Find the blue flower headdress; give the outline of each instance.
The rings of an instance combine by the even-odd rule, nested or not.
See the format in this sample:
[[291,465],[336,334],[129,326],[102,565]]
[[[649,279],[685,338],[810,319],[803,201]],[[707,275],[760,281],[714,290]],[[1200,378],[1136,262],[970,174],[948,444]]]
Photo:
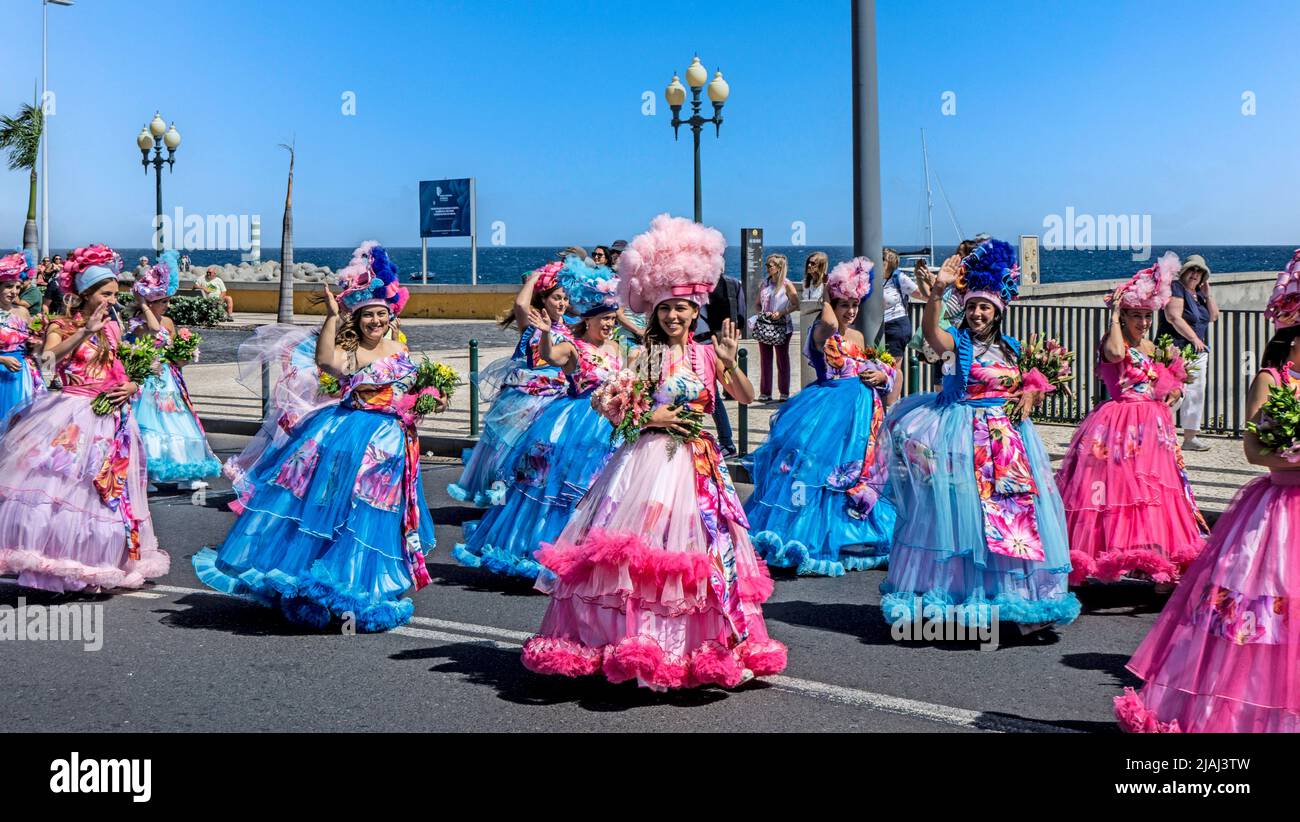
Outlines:
[[974,298],[986,299],[1002,310],[1019,295],[1020,283],[1020,274],[1014,248],[1007,242],[995,239],[990,239],[980,244],[961,261],[955,287],[964,304]]
[[351,312],[370,305],[382,305],[387,307],[393,317],[399,314],[409,298],[409,291],[400,285],[396,268],[389,258],[384,248],[374,241],[367,241],[355,250],[349,264],[337,274],[340,291],[336,298],[344,309]]

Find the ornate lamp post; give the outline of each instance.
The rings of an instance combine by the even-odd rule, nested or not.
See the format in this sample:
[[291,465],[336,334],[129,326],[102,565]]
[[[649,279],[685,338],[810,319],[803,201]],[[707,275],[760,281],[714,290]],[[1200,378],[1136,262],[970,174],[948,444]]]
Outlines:
[[676,73],[665,90],[665,97],[673,113],[672,125],[676,140],[680,126],[687,125],[692,128],[694,147],[694,220],[702,223],[702,207],[700,149],[700,135],[702,127],[707,123],[715,124],[715,136],[720,135],[720,127],[723,120],[721,112],[729,93],[729,86],[723,78],[721,71],[717,71],[712,81],[708,82],[707,93],[714,110],[713,117],[706,118],[701,115],[701,91],[705,86],[708,76],[706,69],[696,55],[686,73],[687,83],[692,91],[692,115],[684,121],[679,116],[686,97],[686,90]]
[[[155,251],[160,252],[164,249],[161,228],[162,207],[161,168],[166,163],[170,172],[174,163],[174,154],[181,141],[181,136],[173,124],[169,128],[157,111],[151,122],[143,128],[137,137],[137,144],[142,154],[142,165],[147,176],[150,164],[155,168],[156,178]],[[168,156],[163,157],[162,150],[165,145]],[[154,150],[153,158],[150,157],[150,147]]]

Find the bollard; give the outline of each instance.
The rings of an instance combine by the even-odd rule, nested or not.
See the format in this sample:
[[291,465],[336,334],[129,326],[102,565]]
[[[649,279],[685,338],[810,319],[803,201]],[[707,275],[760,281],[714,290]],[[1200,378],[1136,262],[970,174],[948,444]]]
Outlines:
[[[748,404],[738,404],[739,454],[742,458],[748,455]],[[747,349],[741,348],[738,353],[738,364],[740,371],[747,376]]]
[[909,350],[908,357],[908,371],[907,394],[913,394],[918,393],[920,388],[920,364],[919,359],[915,350]]
[[478,436],[479,430],[479,406],[478,367],[478,342],[475,338],[469,341],[469,360],[470,402],[470,437]]
[[261,365],[261,411],[262,421],[265,421],[270,412],[271,392],[270,365],[264,361]]

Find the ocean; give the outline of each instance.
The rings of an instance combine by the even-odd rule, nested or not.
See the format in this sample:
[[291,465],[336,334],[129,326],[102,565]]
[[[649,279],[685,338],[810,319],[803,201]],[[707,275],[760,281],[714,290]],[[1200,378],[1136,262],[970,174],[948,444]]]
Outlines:
[[[1129,251],[1040,250],[1041,281],[1046,283],[1127,277],[1151,261],[1134,261]],[[1281,271],[1292,256],[1294,246],[1175,246],[1153,248],[1151,260],[1169,250],[1183,257],[1193,253],[1202,254],[1213,272]],[[552,259],[562,245],[543,247],[481,247],[478,252],[478,279],[483,284],[519,284],[522,274]],[[429,248],[429,282],[441,284],[467,284],[470,280],[470,252],[468,248]],[[801,279],[806,256],[819,249],[827,253],[832,264],[851,257],[851,246],[770,246],[765,251],[785,253],[789,259],[792,279]],[[336,271],[348,262],[352,248],[295,247],[294,261],[325,265]],[[388,250],[404,281],[419,281],[421,266],[419,247],[396,247]],[[240,262],[240,251],[195,251],[189,253],[193,267]],[[739,245],[729,245],[725,255],[727,271],[734,276],[739,272]],[[153,256],[150,249],[117,249],[130,267],[142,256]],[[262,261],[279,261],[279,248],[263,248]],[[937,263],[955,251],[954,247],[938,246],[934,252]]]

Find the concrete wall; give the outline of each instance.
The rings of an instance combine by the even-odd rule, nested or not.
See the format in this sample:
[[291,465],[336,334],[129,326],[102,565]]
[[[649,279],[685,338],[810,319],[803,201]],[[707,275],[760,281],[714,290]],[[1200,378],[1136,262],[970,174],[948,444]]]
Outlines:
[[[1211,274],[1210,281],[1215,300],[1221,310],[1263,310],[1272,291],[1277,277],[1276,272],[1243,272],[1239,273]],[[1093,307],[1102,305],[1104,297],[1130,278],[1109,279],[1023,286],[1019,302],[1028,304]]]
[[[465,285],[417,285],[407,285],[411,297],[403,313],[404,317],[474,319],[493,319],[510,308],[518,287],[507,285],[484,285],[472,287]],[[238,311],[262,313],[276,313],[279,303],[279,283],[255,283],[227,282],[227,287]],[[306,315],[324,315],[323,306],[311,304],[311,298],[323,294],[323,286],[319,284],[297,282],[294,291],[294,313]],[[192,283],[183,283],[179,294],[194,294]]]

